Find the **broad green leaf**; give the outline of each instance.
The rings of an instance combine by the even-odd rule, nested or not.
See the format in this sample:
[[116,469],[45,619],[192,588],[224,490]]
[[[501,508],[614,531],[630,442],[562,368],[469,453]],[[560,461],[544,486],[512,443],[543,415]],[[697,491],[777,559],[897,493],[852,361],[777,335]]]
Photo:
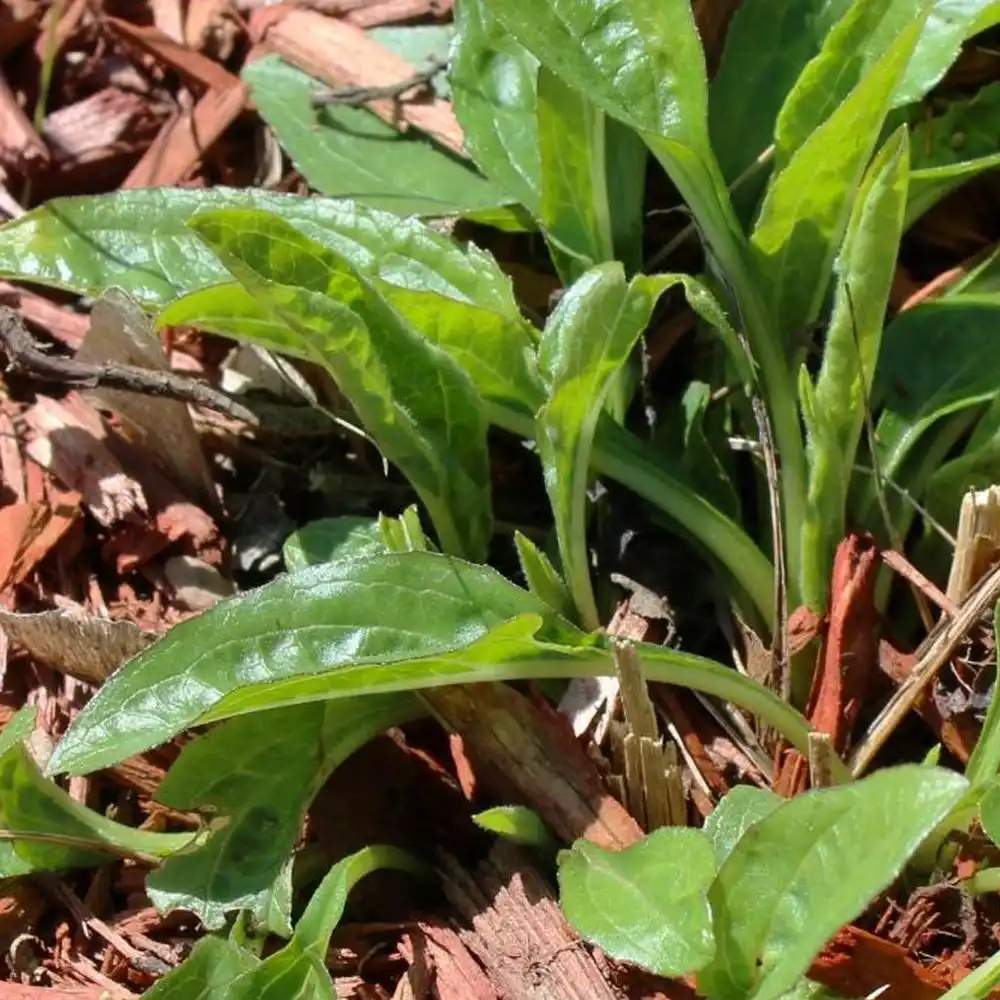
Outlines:
[[713,847],[717,865],[721,867],[746,832],[780,806],[783,800],[773,792],[751,786],[739,785],[729,791],[705,821],[703,831]]
[[541,197],[540,222],[549,244],[553,259],[564,285],[569,286],[590,267],[614,259],[614,251],[607,176],[607,116],[580,91],[568,85],[543,66],[538,75],[538,133],[541,161]]
[[9,834],[24,834],[19,838],[0,841],[0,879],[37,871],[57,871],[69,868],[100,866],[118,857],[135,855],[155,859],[179,850],[192,842],[192,834],[164,834],[134,829],[115,822],[74,800],[52,780],[43,776],[24,743],[31,734],[34,723],[34,708],[21,710],[5,727],[0,742],[0,826]]
[[751,241],[758,268],[765,283],[765,298],[777,325],[777,334],[786,340],[812,323],[818,314],[828,288],[833,260],[841,242],[854,198],[888,112],[892,93],[906,65],[923,24],[920,19],[903,31],[881,59],[828,119],[796,151],[785,168],[774,179],[766,197]]
[[[983,786],[997,778],[1000,768],[1000,698],[996,697],[996,685],[978,740],[966,766],[965,774],[972,786]],[[1000,604],[995,608],[994,619],[994,637],[1000,636]]]
[[675,977],[699,970],[710,961],[716,949],[707,892],[717,870],[712,846],[701,831],[677,827],[657,830],[638,843],[620,851],[607,851],[585,840],[578,840],[571,850],[560,852],[558,874],[561,907],[568,921],[585,938],[616,959],[634,963],[661,976]]
[[556,840],[542,818],[536,811],[523,806],[497,806],[474,815],[472,819],[479,827],[514,843],[547,852],[555,852],[557,845]]
[[818,52],[829,30],[848,9],[850,0],[750,0],[739,5],[728,28],[721,64],[711,84],[710,118],[712,143],[726,180],[733,183],[771,143],[777,115],[804,67]]
[[483,172],[521,202],[531,212],[537,215],[541,201],[539,148],[536,114],[536,88],[537,60],[504,29],[491,13],[487,0],[461,0],[455,11],[456,36],[452,51],[450,74],[453,91],[452,100],[456,116],[462,126],[468,153]]
[[515,531],[514,539],[522,572],[530,592],[547,604],[568,620],[576,620],[576,610],[573,604],[572,597],[564,581],[543,551],[536,546],[533,541],[519,531]]
[[351,198],[363,204],[402,215],[448,215],[495,207],[509,200],[509,196],[462,161],[411,129],[405,135],[366,109],[335,105],[313,108],[312,95],[322,83],[273,55],[249,63],[241,73],[259,112],[310,186],[330,197]]
[[799,573],[802,598],[817,611],[825,608],[835,549],[845,534],[848,492],[859,442],[869,408],[889,294],[892,285],[906,206],[909,152],[905,128],[900,130],[889,140],[869,170],[858,193],[838,263],[838,280],[832,315],[824,345],[821,369],[813,387],[804,372],[802,410],[807,432],[809,479],[807,513],[803,527],[802,558]]
[[369,558],[384,553],[386,549],[377,520],[371,518],[342,516],[311,521],[288,537],[283,545],[283,557],[288,570],[293,571],[317,564],[346,561],[357,558]]
[[407,677],[392,674],[389,664],[436,656],[460,649],[507,620],[523,614],[541,615],[542,636],[557,641],[579,642],[579,634],[543,604],[490,569],[438,554],[413,552],[314,566],[279,578],[261,588],[222,603],[194,619],[182,623],[113,675],[76,719],[54,754],[49,770],[79,773],[94,770],[163,742],[199,720],[231,692],[245,686],[305,675],[330,684],[339,668],[377,666],[387,683],[395,677],[395,690],[408,690]]
[[607,118],[605,122],[606,140],[605,144],[606,158],[607,189],[614,250],[613,258],[622,261],[629,277],[642,270],[644,233],[646,221],[644,206],[649,151],[641,136],[628,126],[614,118]]
[[[677,283],[683,286],[691,305],[703,316],[719,320],[722,313],[700,283],[685,275],[638,276],[627,284],[621,264],[613,263],[594,268],[570,288],[547,322],[540,347],[539,366],[549,386],[549,399],[537,416],[538,442],[548,494],[554,513],[563,568],[583,623],[592,630],[601,624],[590,584],[586,534],[586,496],[593,440],[605,399],[613,381],[644,330],[660,294]],[[722,316],[720,329],[729,344],[737,339]],[[738,344],[732,350],[740,357]]]
[[250,952],[223,938],[207,936],[200,939],[184,962],[161,979],[142,995],[148,1000],[226,1000],[229,988],[233,981],[259,964],[259,959]]
[[0,275],[96,296],[115,285],[147,306],[160,306],[185,293],[229,281],[231,275],[186,224],[197,211],[226,208],[259,209],[274,213],[312,239],[343,256],[363,275],[375,276],[400,287],[431,290],[517,319],[519,314],[510,283],[490,255],[471,244],[463,248],[419,222],[336,199],[312,198],[218,187],[206,190],[184,189],[125,190],[104,196],[55,199],[0,228]]
[[229,911],[247,910],[277,933],[291,934],[288,911],[268,916],[272,885],[279,879],[301,832],[303,814],[326,779],[348,756],[385,729],[422,713],[414,700],[404,693],[350,701],[305,704],[233,718],[186,747],[157,791],[157,800],[177,810],[204,812],[212,834],[193,849],[175,854],[147,878],[147,892],[159,910],[185,909],[197,914],[208,929],[221,928]]
[[225,210],[197,215],[190,223],[253,297],[287,327],[282,341],[254,341],[264,347],[285,351],[318,363],[330,372],[386,458],[398,466],[416,490],[429,511],[444,550],[483,559],[493,530],[486,438],[487,420],[482,401],[468,375],[448,354],[422,337],[339,255],[304,236],[290,224],[264,212]]
[[349,892],[366,875],[379,869],[392,868],[421,876],[426,871],[407,853],[397,848],[380,845],[366,848],[344,859],[332,868],[315,892],[297,925],[291,940],[286,946],[235,980],[225,995],[226,1000],[336,1000],[336,992],[325,962],[330,938],[343,914]]
[[718,947],[714,960],[698,976],[698,989],[709,996],[737,996],[761,1000],[775,1000],[796,983],[827,939],[842,925],[852,920],[897,876],[913,852],[965,795],[969,783],[953,772],[914,765],[885,769],[866,779],[835,788],[809,792],[782,805],[747,831],[724,863],[709,892]]
[[[425,338],[448,353],[467,373],[484,398],[534,413],[544,398],[534,363],[534,348],[524,322],[430,291],[410,290],[372,279],[376,289],[411,326]],[[158,325],[188,325],[224,335],[264,342],[286,337],[285,324],[279,321],[241,285],[229,283],[197,291],[171,303],[158,315]]]

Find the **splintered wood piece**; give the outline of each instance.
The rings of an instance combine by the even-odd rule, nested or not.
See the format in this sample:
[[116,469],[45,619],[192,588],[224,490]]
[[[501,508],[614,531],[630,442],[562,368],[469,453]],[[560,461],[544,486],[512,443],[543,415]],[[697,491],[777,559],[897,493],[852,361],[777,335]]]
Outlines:
[[642,830],[622,805],[604,790],[595,766],[578,745],[562,716],[535,706],[511,687],[500,684],[480,684],[469,687],[449,687],[425,691],[421,697],[448,730],[462,734],[463,748],[476,773],[477,781],[510,800],[523,802],[536,809],[561,841],[570,843],[582,836],[606,849],[620,849],[641,840]]
[[0,282],[0,303],[14,307],[25,322],[44,331],[54,339],[71,348],[78,348],[82,343],[89,325],[86,317],[54,302],[31,290],[16,287],[5,282]]
[[200,99],[192,110],[185,110],[167,122],[142,158],[122,184],[122,188],[138,188],[176,185],[187,178],[200,163],[205,153],[237,117],[245,107],[248,91],[244,84],[239,83],[220,89],[212,88]]
[[32,125],[6,81],[4,75],[0,71],[0,170],[7,168],[23,173],[48,161],[49,155],[47,147]]
[[[412,78],[419,67],[414,66],[368,37],[364,31],[352,24],[326,17],[312,11],[292,9],[270,26],[266,36],[273,49],[289,62],[332,87],[388,86]],[[449,101],[434,98],[424,101],[376,100],[365,106],[402,132],[408,126],[413,126],[457,154],[464,156],[464,136]]]
[[505,1000],[615,1000],[617,994],[606,981],[597,963],[568,925],[549,885],[533,866],[525,853],[502,840],[472,873],[449,857],[442,862],[444,893],[468,925],[459,932],[462,941],[479,960],[499,996]]
[[[465,1000],[500,1000],[486,975],[466,947],[457,931],[444,924],[421,921],[404,936],[399,949],[410,966],[406,979],[410,990],[409,995],[418,998],[432,995],[447,998],[453,997]],[[408,995],[397,989],[396,997]]]
[[346,14],[345,20],[361,28],[367,28],[410,21],[425,17],[429,14],[439,19],[443,18],[450,12],[452,5],[451,0],[378,0]]
[[947,596],[955,605],[964,600],[978,582],[1000,559],[1000,486],[992,486],[986,489],[971,491],[966,494],[961,505],[955,550],[947,587]]
[[106,17],[103,22],[120,40],[151,56],[160,64],[172,68],[189,85],[194,84],[201,88],[223,90],[238,85],[238,78],[229,72],[216,61],[190,48],[154,27],[136,25],[114,17]]

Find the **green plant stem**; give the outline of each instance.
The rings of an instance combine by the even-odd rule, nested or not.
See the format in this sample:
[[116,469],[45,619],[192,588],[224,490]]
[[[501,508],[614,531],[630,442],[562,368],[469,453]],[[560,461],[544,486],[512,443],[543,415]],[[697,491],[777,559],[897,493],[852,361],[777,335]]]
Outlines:
[[[770,630],[773,622],[773,567],[750,536],[692,489],[663,471],[658,464],[660,457],[633,435],[608,420],[603,422],[593,444],[591,459],[595,470],[624,485],[654,505],[674,520],[721,563],[748,596],[755,612]],[[496,425],[530,440],[534,438],[534,420],[524,412],[490,403],[490,418]]]
[[971,894],[983,894],[1000,892],[1000,868],[988,868],[979,871],[961,883],[961,887]]

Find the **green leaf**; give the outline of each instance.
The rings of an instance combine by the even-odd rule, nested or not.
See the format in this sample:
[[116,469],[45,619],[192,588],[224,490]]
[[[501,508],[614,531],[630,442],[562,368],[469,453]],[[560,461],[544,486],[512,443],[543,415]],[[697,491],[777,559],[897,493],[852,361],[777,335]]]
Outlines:
[[483,559],[493,530],[486,442],[487,420],[482,401],[468,376],[448,354],[425,340],[343,259],[273,215],[251,211],[226,210],[200,214],[190,223],[256,300],[286,326],[282,339],[253,341],[318,363],[330,372],[386,458],[397,465],[417,491],[429,511],[444,550]]
[[470,244],[462,247],[418,222],[343,201],[218,187],[206,190],[184,189],[127,190],[97,197],[55,199],[0,228],[0,275],[96,296],[115,285],[148,306],[160,306],[183,294],[231,280],[229,274],[186,223],[199,210],[230,208],[260,209],[276,214],[312,239],[343,256],[359,272],[405,288],[431,290],[517,319],[519,314],[510,283],[489,254]]
[[[902,313],[885,329],[876,377],[875,399],[884,405],[876,430],[880,453],[879,464],[884,475],[892,476],[923,434],[942,417],[986,403],[996,397],[999,388],[994,373],[1000,361],[1000,340],[995,336],[1000,307],[989,297],[960,296],[926,303]],[[948,357],[948,365],[940,364],[943,357]],[[868,495],[868,507],[874,502]]]
[[607,130],[605,113],[599,109],[583,94],[543,67],[538,75],[538,132],[541,160],[541,198],[540,221],[549,243],[552,256],[564,285],[569,286],[591,266],[614,259],[606,163]]
[[315,892],[297,925],[291,941],[283,948],[233,982],[225,996],[226,1000],[337,1000],[334,986],[325,963],[330,938],[343,914],[349,892],[366,875],[380,869],[391,868],[420,875],[426,870],[405,852],[397,848],[380,845],[366,848],[344,859],[332,868]]
[[504,29],[491,13],[486,0],[462,0],[455,9],[456,37],[452,52],[450,73],[455,114],[463,129],[468,152],[484,174],[498,183],[536,216],[541,202],[539,146],[536,113],[536,88],[537,60]]
[[773,792],[751,786],[739,785],[730,790],[706,820],[703,829],[715,852],[716,862],[720,868],[746,832],[780,806],[783,800]]
[[995,784],[980,798],[980,823],[987,836],[996,844],[1000,845],[1000,785]]
[[715,857],[710,843],[701,831],[683,828],[661,828],[636,844],[618,852],[605,850],[585,840],[577,841],[571,850],[560,853],[558,874],[561,906],[567,919],[582,936],[618,960],[632,962],[661,976],[677,977],[703,968],[716,951],[707,892],[716,872]]
[[775,169],[780,170],[814,130],[822,124],[862,79],[870,65],[873,52],[880,57],[891,40],[918,17],[923,3],[912,0],[854,0],[847,12],[832,28],[824,40],[819,53],[805,66],[783,104],[775,126]]
[[869,407],[888,299],[894,276],[906,205],[909,152],[905,128],[898,130],[882,149],[864,179],[853,210],[838,263],[838,283],[821,366],[814,388],[808,387],[802,398],[802,411],[807,430],[809,477],[807,515],[803,525],[802,560],[799,570],[801,594],[808,605],[820,611],[825,609],[835,550],[845,533],[848,492],[860,439]]
[[530,592],[547,604],[568,620],[572,621],[576,620],[576,610],[573,604],[572,596],[562,578],[546,555],[526,536],[519,531],[515,531],[514,539],[522,572]]
[[233,718],[186,747],[157,791],[157,800],[177,810],[205,812],[212,835],[189,850],[175,854],[147,878],[147,893],[159,910],[186,909],[196,914],[209,930],[222,927],[229,912],[246,909],[275,933],[291,934],[288,911],[270,914],[272,885],[280,878],[299,837],[305,810],[334,769],[356,750],[390,726],[397,725],[422,712],[408,694],[392,694],[350,701],[305,704]]
[[462,161],[411,128],[405,135],[366,109],[340,105],[312,106],[312,95],[322,83],[273,55],[249,63],[241,73],[260,114],[310,185],[326,196],[352,198],[363,204],[402,215],[450,215],[496,207],[510,200],[509,196]]
[[24,743],[32,734],[35,713],[33,707],[21,710],[4,728],[0,742],[0,825],[9,834],[24,835],[0,841],[0,879],[40,871],[57,871],[69,868],[100,866],[120,856],[138,855],[151,860],[168,855],[191,843],[194,837],[188,833],[164,834],[134,829],[115,822],[77,802],[53,781],[43,776]]
[[698,990],[710,996],[743,996],[757,1000],[774,1000],[796,983],[827,939],[844,924],[855,918],[896,876],[922,841],[963,797],[969,787],[964,778],[952,772],[915,765],[889,768],[849,785],[807,793],[783,804],[747,831],[723,865],[709,892],[718,946],[714,961],[698,975]]
[[[444,62],[448,61],[456,30],[451,23],[441,24],[418,24],[398,26],[379,26],[365,31],[369,38],[398,55],[414,66],[422,67],[434,60]],[[433,83],[436,95],[446,100],[451,98],[451,87],[447,72],[443,70],[434,77]]]
[[149,1000],[227,1000],[231,984],[241,975],[256,967],[260,963],[256,956],[224,938],[207,936],[200,939],[184,962],[161,979],[142,995]]
[[980,174],[1000,166],[1000,153],[976,159],[963,161],[951,165],[914,170],[911,174],[910,191],[906,214],[906,223],[907,229],[932,207],[966,182]]
[[732,183],[746,170],[771,142],[777,115],[802,70],[819,50],[826,35],[849,6],[849,0],[773,0],[769,3],[749,2],[739,5],[728,28],[722,60],[711,86],[710,99],[711,140],[726,180]]
[[796,151],[785,168],[775,177],[763,205],[751,241],[758,268],[766,284],[766,298],[780,335],[786,339],[810,325],[817,317],[828,287],[833,259],[842,240],[853,201],[889,109],[891,97],[912,52],[922,26],[922,18],[909,26],[839,107]]
[[231,692],[245,686],[297,676],[319,675],[329,685],[338,667],[378,666],[391,690],[407,690],[414,685],[388,669],[388,664],[442,655],[461,648],[508,619],[527,613],[543,616],[543,636],[559,641],[578,641],[579,633],[557,618],[545,605],[489,568],[432,553],[414,552],[315,566],[279,578],[261,588],[218,605],[198,617],[182,623],[113,675],[76,719],[52,757],[50,771],[80,773],[95,770],[167,740],[199,720]]
[[283,557],[288,570],[293,571],[317,564],[369,558],[384,553],[386,549],[377,520],[371,518],[342,516],[312,521],[289,536],[283,547]]
[[555,853],[557,843],[544,821],[534,810],[521,806],[497,806],[474,815],[472,819],[479,827],[514,843],[542,851]]
[[554,513],[562,563],[582,621],[589,630],[601,625],[590,583],[586,536],[586,494],[593,440],[605,398],[615,377],[643,332],[660,295],[675,284],[682,285],[690,303],[704,318],[716,321],[737,358],[743,357],[733,332],[708,292],[694,279],[684,275],[638,276],[627,284],[621,264],[613,263],[594,268],[570,288],[547,322],[540,347],[539,366],[550,387],[548,400],[537,416],[539,450],[544,468],[546,486]]
[[532,0],[489,0],[490,9],[509,31],[567,85],[579,91],[601,109],[638,131],[667,171],[696,218],[710,246],[727,267],[741,265],[742,234],[732,212],[726,187],[709,143],[707,113],[708,101],[704,56],[688,0],[555,0],[541,5]]
[[[425,338],[448,353],[467,373],[483,398],[534,413],[544,397],[534,363],[534,347],[524,322],[434,292],[401,288],[373,278],[374,287],[407,322]],[[239,284],[227,283],[192,293],[171,303],[158,315],[158,325],[188,325],[227,336],[258,341],[272,341],[287,336],[284,325]]]
[[[997,777],[1000,772],[1000,698],[996,697],[996,687],[994,687],[994,695],[991,699],[985,720],[975,747],[966,765],[965,774],[970,783],[975,787],[983,786]],[[994,616],[994,637],[1000,637],[1000,604],[997,605]]]

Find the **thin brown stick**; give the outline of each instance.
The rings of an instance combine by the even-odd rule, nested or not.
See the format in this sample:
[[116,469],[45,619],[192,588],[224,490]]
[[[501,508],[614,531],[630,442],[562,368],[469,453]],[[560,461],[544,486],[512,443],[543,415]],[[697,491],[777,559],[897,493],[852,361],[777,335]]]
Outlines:
[[154,371],[134,366],[109,362],[102,364],[86,363],[45,353],[34,340],[20,316],[10,308],[0,306],[0,347],[7,355],[10,369],[20,369],[35,378],[75,388],[109,388],[144,395],[171,398],[221,412],[255,426],[260,423],[253,412],[224,393],[203,382],[167,371]]
[[982,615],[995,603],[1000,595],[1000,566],[984,577],[960,607],[957,617],[943,616],[918,650],[918,660],[906,681],[901,685],[872,724],[854,751],[850,763],[851,772],[856,778],[864,771],[887,739],[918,700],[920,695]]
[[332,105],[359,107],[373,101],[390,99],[399,100],[410,91],[428,87],[435,76],[447,66],[447,61],[433,58],[427,68],[400,82],[381,86],[363,86],[336,88],[325,87],[317,89],[311,96],[311,107],[316,108]]

